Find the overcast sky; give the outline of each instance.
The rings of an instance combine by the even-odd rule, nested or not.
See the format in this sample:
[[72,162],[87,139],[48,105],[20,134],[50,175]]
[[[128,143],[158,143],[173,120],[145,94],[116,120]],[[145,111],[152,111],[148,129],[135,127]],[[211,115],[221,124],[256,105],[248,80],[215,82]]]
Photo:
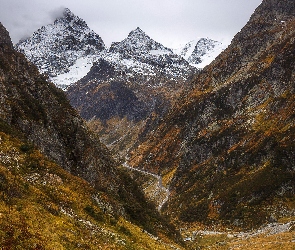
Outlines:
[[113,42],[117,42],[123,40],[129,33],[132,30],[139,27],[155,40],[169,47],[177,47],[177,45],[182,44],[201,37],[207,37],[228,43],[233,37],[246,23],[254,11],[263,0],[0,0],[0,21],[9,31],[14,43],[30,35],[36,30],[42,26],[53,22],[56,17],[60,14],[62,9],[66,7],[70,9],[73,13],[86,21],[90,28],[100,35],[108,47]]

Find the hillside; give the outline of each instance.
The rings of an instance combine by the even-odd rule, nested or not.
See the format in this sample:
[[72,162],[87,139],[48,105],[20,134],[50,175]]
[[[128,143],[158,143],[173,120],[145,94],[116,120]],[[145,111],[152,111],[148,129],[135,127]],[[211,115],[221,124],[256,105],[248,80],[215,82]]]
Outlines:
[[177,101],[172,110],[163,120],[130,155],[129,165],[163,175],[164,182],[170,190],[170,198],[163,208],[165,213],[179,225],[184,224],[189,227],[202,224],[212,228],[223,228],[248,229],[257,228],[264,224],[288,218],[292,220],[295,214],[294,185],[295,114],[294,101],[294,38],[295,10],[294,1],[265,0],[256,10],[245,27],[233,39],[231,45],[197,76],[193,81],[194,89]]
[[0,171],[1,212],[0,245],[5,249],[72,249],[149,249],[153,248],[166,249],[173,248],[173,240],[179,240],[179,234],[159,214],[152,204],[146,201],[141,190],[122,167],[118,167],[108,150],[87,127],[82,119],[70,105],[63,92],[57,88],[38,72],[37,67],[28,62],[24,55],[14,50],[8,33],[1,23],[0,28]]

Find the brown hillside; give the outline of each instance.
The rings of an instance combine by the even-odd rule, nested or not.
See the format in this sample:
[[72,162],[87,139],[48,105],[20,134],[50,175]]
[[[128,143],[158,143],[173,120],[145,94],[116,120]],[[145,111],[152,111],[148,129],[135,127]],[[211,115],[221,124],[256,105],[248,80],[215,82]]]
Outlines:
[[177,221],[211,223],[219,222],[239,227],[252,228],[269,221],[272,215],[276,218],[293,215],[295,206],[294,200],[295,136],[294,78],[295,34],[295,1],[288,0],[280,1],[273,0],[262,2],[244,28],[236,35],[231,44],[213,63],[205,68],[194,82],[195,88],[187,95],[182,97],[163,121],[131,155],[130,162],[133,166],[148,169],[162,174],[170,188],[171,195],[164,209],[167,214]]

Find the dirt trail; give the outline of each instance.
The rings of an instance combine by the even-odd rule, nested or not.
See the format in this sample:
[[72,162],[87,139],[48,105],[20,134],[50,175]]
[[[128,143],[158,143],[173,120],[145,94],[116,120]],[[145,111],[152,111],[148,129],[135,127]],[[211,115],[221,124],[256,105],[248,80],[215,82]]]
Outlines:
[[[153,173],[148,172],[144,170],[134,168],[130,166],[125,162],[122,166],[132,171],[135,171],[140,173],[146,175],[150,176],[156,179],[157,183],[157,184],[154,189],[154,194],[163,198],[160,200],[158,200],[158,211],[160,211],[164,204],[168,201],[170,193],[169,189],[163,186],[162,179],[162,177]],[[159,193],[164,193],[164,195],[159,195]]]

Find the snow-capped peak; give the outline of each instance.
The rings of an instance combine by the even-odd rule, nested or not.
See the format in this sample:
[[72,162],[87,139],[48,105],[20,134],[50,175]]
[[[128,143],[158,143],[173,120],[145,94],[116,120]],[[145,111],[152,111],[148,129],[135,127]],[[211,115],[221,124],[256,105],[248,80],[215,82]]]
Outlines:
[[74,17],[72,18],[76,17],[73,13],[69,8],[65,8],[63,12],[63,15],[65,16]]
[[[55,82],[55,77],[66,74],[74,67],[76,70],[76,61],[80,66],[81,62],[79,59],[83,58],[82,62],[87,62],[86,67],[88,68],[92,65],[91,60],[98,54],[106,48],[100,36],[90,29],[84,20],[74,14],[67,8],[63,10],[63,15],[55,20],[54,23],[44,26],[32,34],[32,36],[25,40],[20,41],[16,46],[19,51],[23,52],[30,61],[37,65],[40,71],[49,75],[52,81]],[[70,78],[74,81],[78,80],[79,73],[76,78]],[[76,72],[84,72],[84,70]]]
[[16,45],[17,49],[25,54],[30,61],[37,65],[40,71],[49,75],[50,79],[58,86],[64,89],[87,75],[94,62],[102,59],[109,63],[119,72],[124,72],[131,78],[135,76],[143,77],[146,81],[151,78],[166,78],[172,80],[185,80],[197,71],[195,67],[193,67],[182,57],[176,54],[170,49],[155,41],[142,30],[139,27],[129,33],[127,37],[120,42],[115,43],[107,50],[101,38],[87,26],[86,22],[79,17],[74,15],[69,9],[64,9],[63,15],[55,20],[53,24],[46,25],[34,32],[32,36],[25,40],[21,41]]
[[143,36],[147,36],[143,30],[141,28],[137,27],[136,29],[131,31],[128,36],[129,37],[133,37],[134,36],[138,37]]
[[54,24],[62,23],[67,25],[81,29],[89,29],[88,26],[84,20],[74,14],[70,9],[66,8],[65,8],[63,12],[63,15],[59,18],[57,18],[54,22]]
[[173,53],[172,50],[165,47],[148,36],[143,30],[138,27],[136,29],[130,32],[127,38],[126,38],[122,41],[118,43],[113,43],[110,48],[110,52],[115,52],[127,54],[137,54],[148,53],[151,51],[159,50],[163,52],[164,50],[166,54]]
[[188,42],[185,46],[174,50],[174,52],[178,54],[188,61],[190,64],[198,68],[202,68],[211,63],[226,47],[225,45],[224,45],[220,42],[207,38],[202,38]]

